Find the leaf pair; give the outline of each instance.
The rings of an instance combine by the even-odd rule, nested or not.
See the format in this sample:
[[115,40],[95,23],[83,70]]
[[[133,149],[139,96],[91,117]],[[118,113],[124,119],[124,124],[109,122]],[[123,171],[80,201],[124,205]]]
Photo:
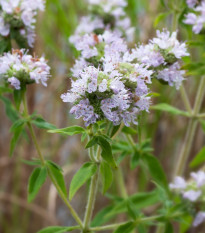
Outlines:
[[45,165],[44,166],[35,168],[31,175],[29,179],[28,186],[28,201],[30,202],[35,198],[43,184],[44,184],[48,175],[52,178],[58,186],[66,197],[67,197],[67,194],[66,187],[64,179],[61,168],[57,165],[51,161],[46,161]]
[[95,136],[87,143],[86,148],[89,148],[97,144],[101,147],[102,150],[101,155],[104,160],[111,166],[115,168],[117,167],[116,163],[113,157],[112,150],[111,146],[109,141],[111,140],[104,135],[98,135],[100,136]]

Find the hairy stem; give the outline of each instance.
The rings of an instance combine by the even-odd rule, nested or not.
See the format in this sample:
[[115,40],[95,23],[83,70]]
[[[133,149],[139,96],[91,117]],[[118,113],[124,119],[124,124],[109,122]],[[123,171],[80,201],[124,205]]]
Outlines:
[[[91,231],[102,231],[115,229],[127,223],[128,222],[121,222],[121,223],[106,225],[108,226],[102,226],[90,228]],[[144,223],[157,220],[163,216],[160,215],[156,215],[158,216],[147,217],[139,219],[138,219],[135,221],[132,222],[137,224],[135,225],[142,223]]]
[[98,186],[99,172],[99,168],[98,166],[98,170],[94,176],[92,177],[90,186],[89,191],[88,201],[87,203],[85,215],[84,220],[83,227],[85,233],[89,228],[90,223],[92,216],[95,202],[96,198],[97,190]]
[[186,109],[191,115],[192,111],[192,110],[190,102],[186,91],[183,84],[182,84],[180,88],[180,90],[181,96],[185,106]]
[[174,178],[177,175],[182,175],[184,171],[188,158],[190,153],[194,138],[198,121],[195,118],[199,113],[204,96],[205,80],[205,76],[201,78],[201,79],[197,93],[197,94],[193,111],[193,118],[190,119],[188,125],[186,134],[184,142],[178,159],[176,163],[177,165],[173,175],[174,175]]
[[[83,228],[83,224],[77,213],[75,211],[67,199],[67,198],[62,191],[55,179],[49,169],[48,172],[50,178],[52,182],[56,188],[58,192],[59,195],[64,202],[68,208],[73,217],[79,225],[82,229]],[[38,154],[39,158],[41,162],[42,166],[44,166],[46,162],[42,154],[39,146],[38,143],[34,130],[30,122],[27,122],[28,128],[31,135],[31,137],[33,141]],[[24,111],[25,117],[29,117],[28,108],[27,106],[25,93],[24,92],[23,99]]]
[[120,193],[121,197],[125,198],[126,199],[128,197],[126,188],[123,175],[122,170],[120,167],[115,171],[115,174],[116,180],[118,192]]

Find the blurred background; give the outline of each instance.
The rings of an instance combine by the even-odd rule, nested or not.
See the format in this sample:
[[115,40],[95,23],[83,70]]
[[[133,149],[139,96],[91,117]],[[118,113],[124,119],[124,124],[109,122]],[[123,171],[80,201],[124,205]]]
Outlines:
[[[36,233],[39,229],[51,225],[75,225],[75,222],[57,195],[53,186],[47,181],[36,198],[31,204],[27,203],[27,187],[28,179],[32,171],[32,167],[23,163],[22,159],[29,160],[36,156],[36,152],[30,139],[25,137],[21,138],[15,151],[13,158],[9,158],[9,145],[11,137],[9,130],[11,124],[10,120],[6,117],[4,106],[0,101],[0,233]],[[30,85],[28,89],[28,93],[29,112],[32,113],[36,110],[40,114],[49,122],[54,124],[59,128],[66,127],[70,125],[79,124],[83,126],[83,122],[74,119],[69,113],[69,106],[61,101],[60,96],[62,93],[66,92],[70,85],[69,76],[69,71],[74,62],[75,56],[74,48],[68,42],[68,38],[74,31],[81,16],[87,14],[85,0],[47,0],[46,12],[38,15],[37,26],[37,38],[34,50],[36,54],[40,56],[43,54],[47,58],[52,69],[52,75],[47,88],[37,85]],[[149,114],[143,114],[141,125],[143,138],[146,139],[150,138],[154,151],[154,155],[159,158],[165,170],[169,180],[171,180],[171,174],[175,165],[174,160],[178,155],[185,135],[188,118],[171,116],[169,114],[151,110]],[[63,137],[59,135],[47,134],[46,130],[40,130],[35,128],[44,156],[54,161],[62,166],[65,174],[67,186],[69,186],[71,178],[75,172],[87,159],[87,153],[80,141],[80,137],[76,136],[70,137]],[[146,42],[155,35],[155,20],[158,15],[167,10],[161,5],[159,0],[128,0],[128,4],[127,11],[132,20],[132,24],[136,27],[136,39],[135,43]],[[184,110],[183,103],[180,96],[180,92],[172,88],[160,84],[155,80],[152,91],[161,94],[153,99],[153,103],[167,103]],[[126,186],[129,194],[135,193],[136,191],[146,189],[143,183],[149,178],[138,169],[130,170],[129,161],[125,159],[123,170],[125,177]],[[85,186],[77,194],[72,202],[74,207],[81,217],[83,216],[86,201]],[[188,76],[184,83],[189,95],[192,106],[194,102],[199,78]],[[205,138],[201,128],[198,128],[195,137],[190,159],[199,151],[204,144]],[[99,192],[96,204],[95,213],[110,202],[108,198],[102,196]],[[160,29],[166,27],[170,30],[172,18],[168,17],[156,26]],[[180,31],[180,40],[187,40],[189,36],[185,30]],[[197,60],[201,53],[198,49],[192,49],[192,57]],[[113,185],[113,192],[117,192],[116,187]],[[185,172],[189,174],[189,167]],[[203,108],[205,111],[205,103],[203,103]]]

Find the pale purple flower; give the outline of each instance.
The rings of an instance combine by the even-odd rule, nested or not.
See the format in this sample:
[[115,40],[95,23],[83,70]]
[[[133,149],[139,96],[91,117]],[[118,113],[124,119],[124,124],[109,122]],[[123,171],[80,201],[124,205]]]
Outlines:
[[[21,36],[27,40],[28,42],[29,47],[33,47],[33,45],[35,37],[35,27],[37,11],[39,10],[43,11],[45,7],[45,1],[43,0],[1,0],[0,3],[1,8],[2,8],[0,12],[0,35],[4,36],[8,36],[10,32],[10,30],[13,26],[12,24],[12,20],[6,24],[5,25],[4,19],[8,14],[11,19],[11,15],[15,20],[17,20],[23,23],[23,28],[22,26],[18,28],[19,31]],[[15,29],[17,29],[16,27],[15,25]]]
[[197,201],[200,196],[201,196],[202,192],[201,190],[196,190],[198,191],[193,190],[189,190],[183,193],[183,198],[190,200],[192,202],[193,202]]
[[197,4],[197,0],[188,0],[186,1],[188,6],[190,7],[188,8],[192,8]]
[[198,16],[193,13],[190,13],[186,15],[186,19],[184,21],[185,24],[193,25],[193,31],[195,34],[199,34],[203,27],[203,25],[205,22],[205,16]]
[[179,176],[177,176],[176,178],[175,176],[174,183],[172,183],[169,185],[170,189],[175,190],[173,189],[184,190],[187,186],[187,184],[185,180],[183,180],[185,179]]
[[159,71],[158,74],[157,78],[160,79],[161,79],[166,82],[171,86],[175,86],[177,90],[178,89],[179,89],[183,80],[184,80],[184,76],[185,72],[184,70],[180,70],[180,64],[176,62],[177,63],[175,63],[169,67],[164,69],[164,70]]
[[20,82],[17,78],[13,77],[9,78],[8,77],[8,81],[16,90],[20,90]]
[[195,227],[199,226],[199,225],[205,221],[205,212],[201,211],[199,212],[198,212],[194,220],[193,225]]
[[[186,17],[184,21],[185,24],[193,25],[193,27],[192,29],[195,34],[199,34],[203,28],[205,21],[205,1],[203,1],[195,8],[193,8],[194,12],[190,13],[189,13],[184,17]],[[190,7],[197,4],[196,0],[195,3],[190,1]]]
[[10,32],[10,25],[9,24],[5,24],[3,17],[0,16],[0,35],[4,36],[8,36]]
[[149,66],[156,67],[160,66],[160,65],[165,63],[164,58],[159,51],[155,50],[155,48],[153,44],[149,44],[147,45],[141,45],[135,49],[133,49],[131,55],[129,56],[132,56],[132,60],[136,58],[142,63],[147,65]]
[[205,172],[201,171],[200,171],[196,172],[197,173],[193,172],[191,173],[191,177],[195,180],[196,183],[198,188],[199,188],[205,185]]
[[174,54],[177,59],[179,59],[185,56],[188,56],[189,54],[187,51],[186,44],[184,43],[180,43],[177,39],[177,32],[173,32],[172,35],[169,31],[165,30],[161,32],[158,29],[157,31],[157,37],[151,40],[151,43],[158,46],[161,49],[165,50],[169,53]]
[[23,49],[19,50],[13,50],[12,53],[9,52],[0,57],[0,74],[3,78],[7,79],[9,83],[17,89],[20,89],[20,85],[21,81],[25,81],[24,78],[26,77],[22,77],[22,73],[24,73],[25,74],[27,79],[33,80],[37,83],[41,82],[44,86],[47,86],[47,81],[50,76],[50,68],[44,58],[42,57],[39,59],[30,55],[28,55],[26,51]]

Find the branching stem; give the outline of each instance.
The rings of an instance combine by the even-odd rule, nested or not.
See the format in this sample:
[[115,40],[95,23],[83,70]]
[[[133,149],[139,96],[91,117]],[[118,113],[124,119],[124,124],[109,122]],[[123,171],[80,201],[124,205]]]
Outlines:
[[[52,182],[56,188],[58,192],[59,195],[64,202],[68,208],[71,214],[76,221],[79,225],[82,229],[83,228],[83,224],[81,220],[76,212],[71,205],[67,199],[67,198],[63,192],[62,191],[55,179],[49,169],[48,172],[50,178]],[[41,162],[42,166],[44,166],[46,162],[42,154],[39,146],[37,140],[34,130],[30,122],[27,122],[28,128],[31,135],[31,137],[33,141],[38,154],[39,158]],[[25,94],[27,93],[24,93],[23,98],[24,113],[27,118],[29,117],[28,109],[26,101],[26,97]]]

